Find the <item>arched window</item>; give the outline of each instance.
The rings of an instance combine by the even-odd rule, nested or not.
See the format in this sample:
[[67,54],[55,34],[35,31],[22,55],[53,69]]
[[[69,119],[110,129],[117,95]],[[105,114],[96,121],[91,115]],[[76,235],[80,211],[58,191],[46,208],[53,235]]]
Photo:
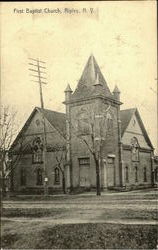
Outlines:
[[55,184],[60,184],[60,172],[59,168],[56,167],[55,170]]
[[157,182],[158,180],[158,167],[156,167],[155,172],[155,182]]
[[26,184],[26,169],[22,168],[21,169],[21,186],[25,186]]
[[147,171],[145,166],[143,172],[144,178],[144,182],[147,182]]
[[42,169],[37,169],[37,185],[42,185],[43,182],[43,178],[42,173],[43,172]]
[[132,161],[139,161],[139,145],[138,141],[136,137],[133,137],[131,140],[132,154]]
[[78,125],[77,123],[78,129],[77,127],[78,131],[78,134],[81,135],[86,135],[90,133],[90,129],[89,120],[87,117],[87,112],[84,110],[83,110],[79,112],[78,115],[77,120],[78,118]]
[[107,113],[107,131],[111,131],[113,127],[113,122],[112,115],[109,113]]
[[38,164],[43,162],[43,145],[41,141],[40,137],[37,137],[33,142],[32,148],[33,150],[33,163],[35,164],[39,163]]
[[113,133],[113,114],[111,112],[107,112],[109,113],[105,113],[104,115],[101,115],[99,126],[101,139],[102,138],[106,138],[107,135],[112,135]]
[[128,182],[129,182],[129,175],[128,170],[128,166],[126,166],[125,169],[125,181]]
[[135,166],[135,182],[138,182],[138,168],[139,167]]

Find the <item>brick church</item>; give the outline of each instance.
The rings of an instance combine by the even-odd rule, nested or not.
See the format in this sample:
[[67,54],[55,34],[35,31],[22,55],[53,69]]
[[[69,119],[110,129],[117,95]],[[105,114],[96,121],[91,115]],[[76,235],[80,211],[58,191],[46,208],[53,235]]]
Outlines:
[[42,193],[46,184],[49,193],[62,192],[64,183],[66,191],[71,190],[89,189],[96,188],[96,168],[95,157],[99,159],[99,171],[100,185],[102,190],[111,189],[147,187],[154,185],[153,146],[146,131],[138,111],[136,108],[121,110],[120,91],[116,85],[112,93],[111,92],[103,75],[93,55],[91,55],[88,60],[74,93],[71,89],[69,84],[65,91],[65,101],[66,113],[56,112],[51,110],[35,107],[22,129],[13,143],[10,151],[14,158],[18,156],[17,164],[12,173],[11,178],[12,188],[15,192],[28,193]]

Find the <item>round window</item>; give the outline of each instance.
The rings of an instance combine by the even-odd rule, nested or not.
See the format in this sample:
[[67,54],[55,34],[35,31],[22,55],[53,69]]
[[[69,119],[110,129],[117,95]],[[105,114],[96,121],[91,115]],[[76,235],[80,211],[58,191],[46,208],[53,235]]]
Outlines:
[[40,120],[38,118],[36,121],[36,125],[39,126],[40,124]]

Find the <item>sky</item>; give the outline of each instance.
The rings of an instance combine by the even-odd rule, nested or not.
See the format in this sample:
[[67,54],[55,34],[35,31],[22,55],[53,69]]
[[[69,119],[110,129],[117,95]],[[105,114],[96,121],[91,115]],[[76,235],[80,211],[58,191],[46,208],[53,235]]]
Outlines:
[[84,2],[6,2],[1,3],[1,96],[2,104],[8,105],[17,110],[18,114],[19,129],[21,128],[35,106],[40,106],[39,89],[38,83],[33,82],[29,70],[29,58],[37,58],[46,62],[47,82],[49,84],[43,86],[44,107],[50,109],[61,112],[65,112],[64,102],[64,91],[68,83],[69,83],[73,91],[74,90],[90,55],[93,54],[112,92],[116,83],[121,92],[122,109],[137,107],[150,138],[155,148],[157,147],[158,136],[156,119],[157,113],[157,56],[157,48],[156,1],[126,1]]

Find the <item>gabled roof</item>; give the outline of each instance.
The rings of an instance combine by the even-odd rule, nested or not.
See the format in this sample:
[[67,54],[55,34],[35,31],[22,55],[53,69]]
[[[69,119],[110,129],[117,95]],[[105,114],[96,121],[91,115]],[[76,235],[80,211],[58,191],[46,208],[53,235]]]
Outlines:
[[136,109],[134,108],[131,109],[121,110],[120,114],[121,122],[121,135],[123,135],[132,117],[135,112]]
[[40,112],[44,112],[44,115],[45,117],[54,128],[65,138],[66,134],[66,114],[64,113],[54,111],[47,109],[42,110],[41,108],[36,107]]
[[88,60],[81,77],[79,81],[76,89],[72,95],[71,99],[78,99],[86,97],[90,97],[98,95],[104,95],[102,96],[113,98],[113,96],[108,87],[105,79],[93,55],[91,55]]
[[[62,135],[65,140],[66,134],[66,115],[63,113],[50,110],[46,109],[44,109],[44,116],[51,125]],[[38,107],[35,107],[32,112],[31,114],[25,123],[21,130],[18,134],[11,146],[11,149],[15,146],[18,140],[24,132],[25,132],[29,125],[36,112],[42,112],[42,109]]]
[[153,146],[147,133],[141,118],[139,113],[137,109],[138,108],[132,108],[134,109],[129,109],[123,110],[120,112],[121,124],[121,136],[123,136],[123,135],[129,124],[129,123],[131,120],[134,114],[136,115],[138,122],[146,140],[149,146],[153,149]]
[[[66,137],[66,114],[64,113],[53,111],[48,109],[44,109],[44,116],[51,125],[62,135],[65,140]],[[128,126],[130,121],[131,121],[133,114],[135,114],[138,120],[140,126],[147,141],[151,148],[153,148],[152,144],[149,138],[142,121],[138,111],[136,108],[132,108],[132,109],[121,110],[120,114],[121,122],[121,135],[122,137],[124,133]],[[11,147],[11,148],[14,147],[14,146],[21,135],[27,128],[36,112],[42,112],[42,109],[38,107],[35,107],[30,116],[23,127],[13,143]]]

